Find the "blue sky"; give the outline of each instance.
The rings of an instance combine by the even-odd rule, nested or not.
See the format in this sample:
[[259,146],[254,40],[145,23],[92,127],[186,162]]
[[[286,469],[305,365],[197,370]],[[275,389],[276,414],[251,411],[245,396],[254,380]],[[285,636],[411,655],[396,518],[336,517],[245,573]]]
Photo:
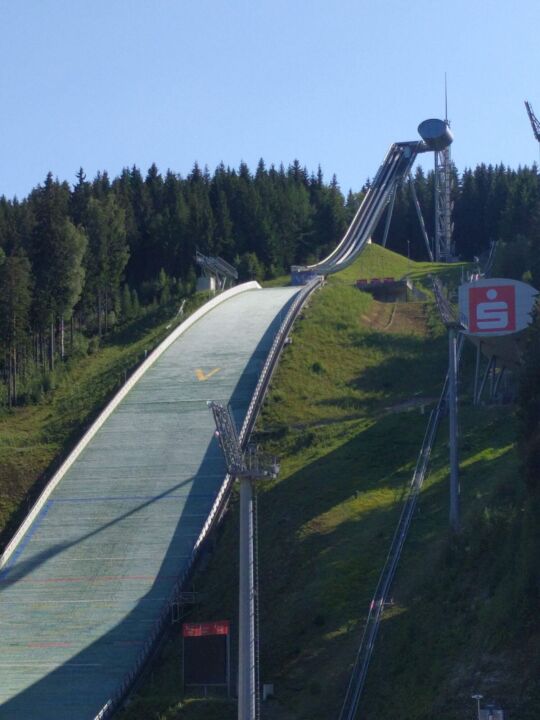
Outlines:
[[538,161],[539,153],[522,102],[528,98],[540,116],[540,2],[536,0],[451,0],[354,0],[129,0],[0,0],[0,195],[24,197],[51,170],[55,176],[73,182],[80,165],[91,179],[99,169],[113,176],[134,163],[145,172],[152,162],[186,176],[195,161],[212,169],[220,162],[237,167],[241,159],[254,169],[260,156],[269,164],[289,163],[296,157],[312,171],[320,164],[327,179],[335,172],[343,190],[359,189],[367,177],[373,177],[391,142],[415,139],[418,122],[444,113],[444,72],[448,73],[449,113],[455,137],[452,156],[459,169],[482,162],[518,166]]

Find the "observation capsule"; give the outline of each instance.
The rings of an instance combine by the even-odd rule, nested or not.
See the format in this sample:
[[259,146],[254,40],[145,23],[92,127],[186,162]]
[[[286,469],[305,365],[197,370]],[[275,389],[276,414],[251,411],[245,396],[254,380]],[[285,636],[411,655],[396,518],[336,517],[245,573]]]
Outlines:
[[436,118],[432,118],[423,121],[418,127],[418,132],[427,146],[429,150],[436,151],[443,150],[451,144],[453,140],[453,136],[449,126],[445,121]]

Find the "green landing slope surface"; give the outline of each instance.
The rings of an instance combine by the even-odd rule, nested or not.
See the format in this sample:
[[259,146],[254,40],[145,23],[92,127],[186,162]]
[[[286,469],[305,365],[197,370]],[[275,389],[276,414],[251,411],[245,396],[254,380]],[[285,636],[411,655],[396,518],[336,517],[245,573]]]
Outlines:
[[51,495],[0,573],[0,717],[6,720],[92,720],[134,666],[144,644],[188,560],[224,478],[225,468],[214,434],[213,420],[205,402],[209,399],[230,402],[238,422],[243,418],[265,359],[284,312],[299,288],[249,290],[223,302],[194,324],[155,361],[86,446]]

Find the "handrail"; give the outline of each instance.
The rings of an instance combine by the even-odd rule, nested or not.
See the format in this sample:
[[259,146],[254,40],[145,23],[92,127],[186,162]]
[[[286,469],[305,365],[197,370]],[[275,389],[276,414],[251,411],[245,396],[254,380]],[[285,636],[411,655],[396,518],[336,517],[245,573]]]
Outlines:
[[[178,596],[192,571],[202,545],[221,518],[230,494],[234,478],[227,474],[196,542],[186,566],[175,584],[167,602],[164,606],[135,662],[133,669],[126,674],[117,690],[93,720],[108,720],[130,690],[161,636],[165,624],[168,618],[171,604]],[[243,448],[247,444],[263,402],[271,379],[291,328],[299,313],[309,297],[323,283],[323,277],[318,277],[298,292],[276,334],[256,386],[239,435],[240,441]]]
[[323,282],[323,277],[317,277],[308,284],[304,286],[296,296],[276,335],[262,370],[245,417],[239,436],[241,446],[245,447],[253,428],[273,374],[289,332],[302,307],[313,292],[320,287]]

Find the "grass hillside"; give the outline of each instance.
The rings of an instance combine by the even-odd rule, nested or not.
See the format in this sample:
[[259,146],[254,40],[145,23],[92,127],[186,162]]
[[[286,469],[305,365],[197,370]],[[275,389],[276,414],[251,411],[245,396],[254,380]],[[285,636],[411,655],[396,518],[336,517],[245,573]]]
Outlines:
[[413,279],[423,281],[427,274],[435,272],[448,272],[448,265],[413,261],[399,254],[375,244],[367,244],[359,259],[339,273],[330,277],[331,283],[341,283],[350,284],[361,278],[391,277],[398,279],[407,275]]
[[[448,264],[438,263],[418,262],[412,261],[401,255],[378,245],[369,243],[365,247],[360,257],[348,267],[337,274],[329,276],[329,282],[349,285],[362,278],[366,279],[388,277],[398,279],[409,276],[425,285],[427,274],[433,273],[449,275],[449,268]],[[290,275],[285,275],[262,283],[267,287],[287,285],[290,281]],[[457,266],[452,266],[451,274],[455,274]]]
[[[276,375],[257,432],[266,449],[281,456],[280,478],[259,487],[262,680],[275,684],[276,698],[265,705],[262,716],[271,720],[321,720],[337,716],[372,593],[387,552],[427,423],[427,410],[440,391],[446,368],[447,349],[445,333],[430,302],[394,305],[377,303],[350,285],[356,278],[410,274],[421,284],[436,267],[416,263],[371,245],[357,262],[316,294],[300,319]],[[460,544],[448,541],[448,480],[446,430],[443,426],[395,584],[393,604],[386,611],[362,707],[364,718],[463,718],[471,709],[471,691],[490,692],[504,704],[519,703],[494,677],[481,675],[483,653],[499,641],[493,624],[508,608],[499,596],[490,608],[490,592],[480,580],[484,546],[488,547],[489,586],[504,572],[502,560],[495,561],[506,521],[502,508],[517,501],[516,464],[512,411],[505,408],[472,409],[465,401],[461,408],[461,473],[464,532]],[[123,720],[235,717],[234,703],[182,697],[179,631],[175,628],[138,696],[122,716]],[[209,565],[194,580],[202,600],[189,619],[231,618],[235,627],[237,586],[236,508],[234,502]],[[469,627],[473,617],[480,627],[476,633]]]

